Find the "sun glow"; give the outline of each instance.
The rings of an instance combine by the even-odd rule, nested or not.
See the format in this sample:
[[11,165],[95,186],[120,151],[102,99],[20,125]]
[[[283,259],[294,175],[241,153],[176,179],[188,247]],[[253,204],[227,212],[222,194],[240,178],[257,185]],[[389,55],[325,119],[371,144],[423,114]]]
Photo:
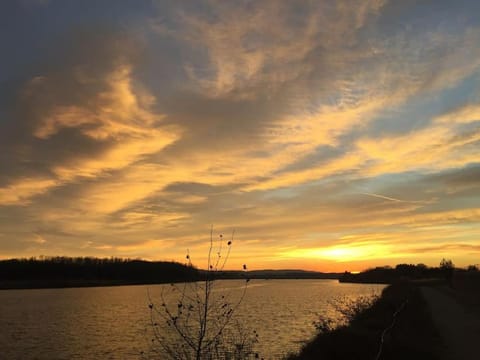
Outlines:
[[356,244],[354,245],[347,245],[319,248],[297,249],[282,253],[282,256],[292,258],[306,258],[310,259],[314,258],[323,259],[339,262],[346,262],[363,260],[367,260],[373,258],[388,258],[394,256],[389,246],[385,244]]

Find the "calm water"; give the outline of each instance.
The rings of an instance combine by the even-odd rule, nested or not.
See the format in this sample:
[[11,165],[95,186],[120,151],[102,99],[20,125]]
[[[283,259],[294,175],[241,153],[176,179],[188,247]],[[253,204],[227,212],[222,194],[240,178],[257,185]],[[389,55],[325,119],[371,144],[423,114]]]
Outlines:
[[[161,303],[160,294],[170,292],[170,285],[139,286],[24,290],[0,290],[0,359],[139,359],[141,352],[148,350],[151,337],[150,318],[148,303],[147,288],[155,302]],[[384,285],[341,284],[334,280],[251,280],[246,295],[237,313],[237,318],[258,332],[260,342],[257,347],[266,359],[277,359],[287,352],[298,350],[302,344],[315,334],[313,322],[323,315],[334,319],[338,315],[328,301],[346,296],[353,298],[380,292]],[[242,292],[243,280],[217,281],[216,291],[231,296],[232,300]]]

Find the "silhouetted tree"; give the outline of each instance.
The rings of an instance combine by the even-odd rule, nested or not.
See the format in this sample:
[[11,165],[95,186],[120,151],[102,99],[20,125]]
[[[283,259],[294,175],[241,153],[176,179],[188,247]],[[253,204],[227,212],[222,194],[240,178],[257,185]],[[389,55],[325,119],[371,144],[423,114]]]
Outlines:
[[447,279],[451,287],[452,286],[453,286],[452,280],[453,282],[454,266],[452,260],[443,258],[440,262],[440,270],[445,278]]
[[[176,298],[174,304],[166,299],[162,291],[160,307],[150,299],[149,305],[154,338],[153,342],[159,345],[160,349],[159,354],[162,359],[166,357],[180,360],[214,360],[218,359],[231,360],[238,360],[258,358],[258,354],[254,350],[254,345],[257,341],[257,334],[247,332],[239,322],[235,322],[233,316],[245,295],[249,279],[245,278],[244,286],[240,297],[233,301],[225,293],[214,291],[218,278],[216,274],[222,271],[228,259],[233,239],[225,242],[223,235],[219,236],[218,245],[214,250],[213,233],[213,227],[210,236],[210,243],[207,268],[203,274],[204,279],[200,282],[192,282],[181,285],[171,284],[170,292]],[[191,266],[191,258],[188,252],[186,256],[188,266]],[[245,264],[242,269],[247,270]],[[165,326],[161,326],[162,322]]]
[[21,259],[0,260],[0,286],[6,287],[10,284],[26,284],[25,286],[50,286],[89,285],[101,284],[106,282],[119,283],[139,283],[191,281],[199,279],[200,274],[196,268],[173,262],[151,262],[147,261],[115,258],[106,258],[102,259],[90,257],[44,257],[40,259],[33,258]]
[[479,270],[477,266],[478,265],[470,265],[467,267],[467,271],[473,272],[477,272]]
[[443,270],[449,270],[454,269],[454,265],[452,261],[453,260],[443,258],[440,262],[440,268]]

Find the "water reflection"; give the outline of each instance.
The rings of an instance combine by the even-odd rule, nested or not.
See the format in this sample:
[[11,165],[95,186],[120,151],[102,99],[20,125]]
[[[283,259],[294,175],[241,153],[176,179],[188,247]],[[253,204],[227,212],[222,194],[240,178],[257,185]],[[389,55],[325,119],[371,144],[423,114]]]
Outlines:
[[[27,290],[0,290],[0,347],[5,358],[40,359],[82,359],[89,358],[118,359],[139,358],[140,353],[148,349],[151,335],[148,305],[147,286],[136,286]],[[345,296],[354,297],[380,292],[383,285],[341,284],[333,280],[252,280],[248,287],[247,294],[238,310],[237,317],[259,333],[259,349],[265,358],[278,358],[287,351],[296,351],[304,341],[312,337],[315,330],[312,324],[320,316],[336,317],[334,310],[327,302],[332,299]],[[219,281],[216,290],[230,295],[232,299],[243,289],[243,280]],[[168,292],[169,285],[148,285],[152,299],[158,299],[162,289]]]

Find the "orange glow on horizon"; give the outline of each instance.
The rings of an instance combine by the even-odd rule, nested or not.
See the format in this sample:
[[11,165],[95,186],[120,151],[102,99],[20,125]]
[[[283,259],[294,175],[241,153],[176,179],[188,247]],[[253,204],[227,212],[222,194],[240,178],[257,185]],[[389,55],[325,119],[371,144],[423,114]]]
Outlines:
[[323,259],[336,262],[343,262],[341,263],[356,261],[369,260],[377,258],[388,258],[393,257],[390,246],[382,244],[351,244],[353,245],[329,246],[331,247],[318,248],[296,249],[283,253],[281,256],[289,258],[299,258],[312,259],[312,258],[321,260]]

